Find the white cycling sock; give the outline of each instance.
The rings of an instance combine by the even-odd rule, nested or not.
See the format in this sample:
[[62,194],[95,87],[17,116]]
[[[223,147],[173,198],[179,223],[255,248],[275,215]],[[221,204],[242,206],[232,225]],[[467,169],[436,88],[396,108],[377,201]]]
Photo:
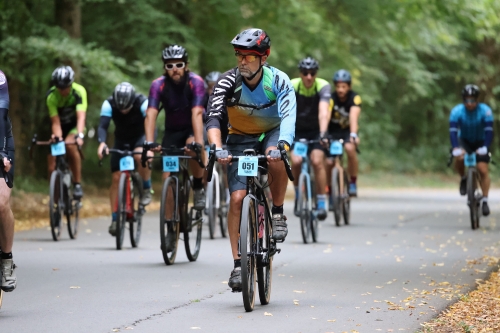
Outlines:
[[488,201],[488,197],[482,197],[481,201],[483,202],[487,202]]

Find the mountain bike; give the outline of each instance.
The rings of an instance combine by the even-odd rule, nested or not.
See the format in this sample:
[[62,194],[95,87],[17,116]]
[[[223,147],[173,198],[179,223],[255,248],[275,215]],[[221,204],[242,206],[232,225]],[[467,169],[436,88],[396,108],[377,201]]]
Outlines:
[[302,157],[301,172],[299,176],[297,205],[296,206],[297,211],[296,215],[300,216],[302,240],[306,244],[311,241],[313,242],[317,242],[318,224],[318,219],[313,208],[314,204],[313,200],[314,185],[311,172],[311,165],[308,153],[308,145],[319,142],[315,140],[300,139],[294,143],[294,147],[293,150],[295,155]]
[[[105,147],[103,151],[103,158],[107,149],[111,153],[116,153],[122,156],[119,163],[121,175],[119,180],[117,201],[114,208],[117,213],[116,230],[115,239],[116,237],[116,246],[117,250],[122,249],[126,226],[128,224],[131,243],[132,247],[137,247],[140,239],[142,226],[142,217],[145,213],[145,209],[141,202],[143,195],[143,182],[141,177],[135,169],[135,165],[133,155],[141,155],[143,152],[136,152],[126,149],[122,150],[114,149],[108,149]],[[102,160],[100,160],[98,165],[102,166]]]
[[[4,166],[3,161],[4,160],[0,159],[0,173],[1,175],[4,179],[6,183],[9,188],[13,188],[13,184],[12,180],[7,172],[4,171]],[[1,288],[0,291],[0,308],[1,310],[3,300],[3,296],[4,292]],[[0,268],[0,282],[2,279],[3,269],[2,271]],[[0,261],[1,263],[1,258]]]
[[[277,246],[277,242],[272,237],[272,216],[270,206],[265,194],[264,188],[260,181],[260,172],[267,169],[267,156],[258,154],[254,149],[245,149],[242,156],[232,156],[232,163],[238,163],[238,176],[246,176],[246,195],[243,199],[240,222],[240,235],[238,245],[238,253],[241,257],[242,295],[245,309],[248,313],[253,310],[255,302],[256,284],[258,282],[258,291],[261,305],[269,304],[271,292],[272,266],[273,256],[281,251]],[[215,162],[217,158],[227,158],[228,150],[215,151],[215,145],[212,145],[207,168],[207,179],[211,180]],[[271,158],[281,158],[285,164],[286,171],[289,179],[294,180],[284,147],[280,145],[279,150],[270,151]]]
[[[188,160],[195,159],[202,169],[205,167],[201,159],[201,146],[197,144],[189,145],[189,149],[195,152],[196,157],[184,155],[186,148],[178,148],[173,146],[168,148],[162,148],[162,157],[163,172],[170,172],[170,175],[165,180],[163,184],[160,211],[160,231],[161,249],[164,261],[166,265],[172,265],[175,261],[180,233],[182,233],[187,257],[191,261],[196,261],[200,252],[203,220],[202,211],[194,209],[193,205],[190,201],[191,197],[192,181],[189,175],[188,168]],[[148,159],[147,155],[147,151],[159,145],[156,144],[143,145],[142,161],[143,167]]]
[[[334,140],[330,141],[330,154],[334,161],[334,166],[331,172],[330,202],[332,203],[333,213],[336,226],[340,226],[342,217],[345,225],[348,225],[350,221],[350,197],[348,192],[349,186],[349,178],[347,170],[343,169],[342,161],[344,141],[341,139],[339,140]],[[355,150],[359,153],[357,146]]]
[[30,149],[30,157],[31,159],[34,145],[43,146],[51,146],[51,155],[56,157],[56,168],[52,173],[50,179],[50,193],[49,208],[51,232],[53,240],[56,241],[60,240],[62,225],[62,216],[66,216],[66,221],[70,238],[75,239],[77,238],[79,218],[79,211],[82,207],[81,200],[73,198],[72,191],[72,174],[66,161],[65,157],[67,145],[77,145],[80,156],[83,161],[84,158],[80,147],[76,142],[76,138],[74,143],[66,143],[58,138],[55,138],[56,143],[52,140],[44,141],[37,141],[36,133],[32,139],[32,143]]
[[217,165],[213,173],[213,177],[211,181],[207,182],[207,192],[206,196],[207,200],[206,209],[206,213],[208,218],[209,232],[210,238],[214,240],[216,231],[216,224],[219,222],[220,231],[223,238],[227,237],[227,220],[228,208],[227,185],[224,178],[224,169],[222,165]]

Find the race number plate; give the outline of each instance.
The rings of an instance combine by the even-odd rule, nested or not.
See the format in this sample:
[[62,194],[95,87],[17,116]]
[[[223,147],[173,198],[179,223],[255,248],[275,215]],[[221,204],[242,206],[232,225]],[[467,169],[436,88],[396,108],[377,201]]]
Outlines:
[[238,175],[241,176],[257,176],[258,166],[258,158],[256,157],[247,156],[245,157],[240,157],[238,163]]
[[301,142],[295,142],[294,147],[294,154],[300,156],[304,158],[307,157],[308,145]]
[[341,143],[338,141],[333,141],[330,146],[330,154],[333,155],[342,155],[343,151],[343,147]]
[[134,170],[134,159],[130,156],[126,156],[120,159],[120,171],[130,171]]
[[170,156],[163,156],[163,171],[166,172],[178,172],[179,170],[179,159],[178,157]]
[[465,166],[468,167],[472,167],[476,166],[476,154],[474,153],[470,154],[465,154],[464,161]]
[[66,154],[65,143],[66,142],[62,141],[57,143],[51,144],[51,152],[52,156],[57,156],[64,155]]

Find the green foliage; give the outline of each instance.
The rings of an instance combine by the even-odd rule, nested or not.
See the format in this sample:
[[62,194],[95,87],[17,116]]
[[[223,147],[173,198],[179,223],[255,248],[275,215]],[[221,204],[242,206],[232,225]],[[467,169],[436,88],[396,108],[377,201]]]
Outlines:
[[[180,43],[188,49],[191,70],[203,75],[213,70],[225,71],[236,64],[229,41],[243,28],[255,26],[265,29],[271,37],[273,45],[269,63],[294,77],[298,75],[296,65],[301,58],[310,55],[320,60],[319,76],[330,80],[334,72],[343,67],[353,74],[353,87],[364,99],[360,128],[362,169],[402,172],[444,171],[449,144],[448,133],[448,118],[451,108],[460,101],[459,93],[462,86],[470,82],[481,85],[484,99],[495,111],[498,103],[495,96],[500,92],[500,34],[500,2],[493,0],[279,0],[249,0],[243,3],[236,0],[81,0],[81,40],[71,39],[55,22],[55,0],[19,0],[15,2],[3,0],[0,4],[0,68],[6,72],[10,80],[17,80],[22,110],[23,137],[19,141],[26,143],[32,132],[39,131],[37,124],[47,122],[44,98],[53,68],[62,63],[72,62],[81,66],[81,81],[89,92],[88,127],[96,127],[101,103],[119,81],[130,80],[140,91],[147,94],[151,81],[162,74],[160,58],[162,48],[169,43]],[[94,147],[88,146],[87,155],[95,155]],[[93,161],[85,167],[93,169]],[[497,120],[494,129],[500,130]]]

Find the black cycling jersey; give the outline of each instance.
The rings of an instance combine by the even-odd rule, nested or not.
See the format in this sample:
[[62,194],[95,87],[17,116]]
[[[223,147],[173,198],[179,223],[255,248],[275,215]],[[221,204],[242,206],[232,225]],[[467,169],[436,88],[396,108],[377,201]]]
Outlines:
[[8,113],[10,102],[8,90],[8,83],[5,74],[0,70],[0,141],[0,152],[6,153],[8,149],[13,149],[13,147],[7,147],[8,138],[12,137],[12,128],[10,119]]
[[347,95],[347,99],[343,102],[342,102],[335,91],[332,95],[333,102],[331,120],[328,131],[331,132],[343,130],[349,130],[350,123],[349,118],[351,107],[356,106],[361,107],[362,102],[360,97],[357,93],[352,90],[350,90]]

